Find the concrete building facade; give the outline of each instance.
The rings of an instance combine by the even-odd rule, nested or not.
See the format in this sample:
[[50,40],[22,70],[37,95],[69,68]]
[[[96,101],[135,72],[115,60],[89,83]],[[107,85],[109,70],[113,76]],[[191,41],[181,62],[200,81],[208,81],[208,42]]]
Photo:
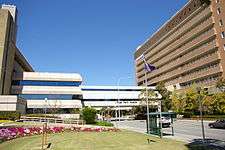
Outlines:
[[225,78],[225,4],[225,0],[189,0],[187,4],[180,10],[169,20],[148,39],[141,45],[137,48],[134,55],[137,85],[144,85],[145,78],[143,61],[139,57],[144,54],[147,62],[154,65],[157,69],[147,74],[147,83],[149,86],[153,86],[160,82],[164,82],[167,88],[171,90],[180,89],[185,89],[194,84],[201,86],[210,87],[214,87],[218,79],[222,77]]
[[0,95],[5,95],[10,94],[12,77],[14,72],[33,71],[32,67],[30,65],[25,58],[21,53],[17,47],[16,44],[17,18],[17,11],[15,6],[9,5],[2,5],[2,7],[0,10]]
[[[141,103],[140,97],[142,92],[145,88],[146,87],[136,86],[81,86],[82,92],[82,101],[84,106],[88,106],[93,107],[97,109],[101,109],[103,107],[111,107],[111,109],[130,110],[132,109],[132,107],[143,105]],[[158,96],[153,98],[156,99],[160,99],[159,94],[155,91]],[[147,87],[150,89],[155,90],[155,88],[153,87]]]
[[43,112],[43,108],[52,109],[62,109],[66,110],[76,108],[82,108],[81,101],[82,94],[80,86],[82,82],[82,79],[80,75],[76,73],[59,73],[37,72],[21,72],[19,73],[14,73],[11,90],[11,95],[16,95],[20,98],[25,99],[27,103],[27,109],[29,113],[38,112]]

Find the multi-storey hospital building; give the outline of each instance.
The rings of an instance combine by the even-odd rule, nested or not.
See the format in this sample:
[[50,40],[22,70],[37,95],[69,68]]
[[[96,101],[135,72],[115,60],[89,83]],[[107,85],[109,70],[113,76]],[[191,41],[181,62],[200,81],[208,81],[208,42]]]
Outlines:
[[172,90],[177,89],[185,89],[189,87],[193,84],[200,86],[214,87],[218,79],[222,77],[225,78],[225,0],[189,0],[186,5],[182,8],[147,40],[136,49],[134,56],[135,60],[136,75],[137,85],[143,85],[145,81],[144,65],[142,60],[138,58],[143,54],[147,62],[155,66],[157,69],[147,74],[147,82],[148,86],[155,85],[160,82],[164,82],[167,87]]

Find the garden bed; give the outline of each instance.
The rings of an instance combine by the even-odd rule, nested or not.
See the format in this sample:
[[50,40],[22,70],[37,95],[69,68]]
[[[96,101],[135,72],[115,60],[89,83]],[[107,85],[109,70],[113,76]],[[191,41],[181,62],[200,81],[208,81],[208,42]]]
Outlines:
[[47,129],[43,129],[43,127],[15,127],[1,128],[0,131],[0,140],[1,142],[17,138],[22,137],[35,135],[39,135],[43,133],[43,131],[47,132],[48,134],[65,132],[115,132],[119,131],[119,129],[106,127],[64,127],[61,126],[57,127],[48,127]]

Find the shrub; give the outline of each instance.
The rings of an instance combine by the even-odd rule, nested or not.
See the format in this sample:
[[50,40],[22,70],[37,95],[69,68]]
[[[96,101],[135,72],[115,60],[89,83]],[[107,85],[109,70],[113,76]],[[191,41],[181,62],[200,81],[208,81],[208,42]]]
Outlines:
[[96,125],[101,126],[107,126],[111,127],[114,126],[112,123],[104,121],[98,121],[97,120]]
[[96,115],[97,111],[94,109],[90,107],[86,107],[82,109],[82,114],[81,115],[83,119],[84,120],[85,120],[87,124],[94,124],[95,122]]
[[19,112],[9,111],[0,111],[0,120],[16,120],[20,119],[20,113]]

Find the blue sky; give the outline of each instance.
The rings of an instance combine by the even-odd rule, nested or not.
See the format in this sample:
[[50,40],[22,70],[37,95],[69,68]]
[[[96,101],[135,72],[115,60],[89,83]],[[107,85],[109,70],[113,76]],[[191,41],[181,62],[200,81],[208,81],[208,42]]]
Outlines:
[[184,5],[189,0],[0,0],[1,3],[13,4],[18,7],[18,28],[17,45],[32,65],[36,71],[49,72],[76,72],[81,74],[86,85],[115,85],[119,77],[131,76],[131,79],[125,79],[121,80],[121,85],[135,85],[135,79],[133,55],[136,47],[144,42],[149,37],[166,21]]

